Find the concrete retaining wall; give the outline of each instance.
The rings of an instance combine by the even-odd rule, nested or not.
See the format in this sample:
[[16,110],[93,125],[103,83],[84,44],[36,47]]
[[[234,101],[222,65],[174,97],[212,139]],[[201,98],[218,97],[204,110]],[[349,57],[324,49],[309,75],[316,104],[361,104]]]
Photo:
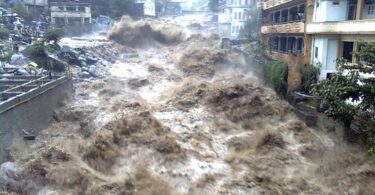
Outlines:
[[62,77],[54,82],[41,86],[37,89],[26,94],[22,97],[17,98],[17,100],[13,100],[13,104],[10,108],[9,105],[5,110],[1,110],[0,119],[1,147],[1,157],[0,161],[1,163],[12,159],[9,159],[9,149],[16,138],[23,138],[23,129],[37,136],[41,130],[48,127],[53,120],[54,111],[65,104],[63,103],[72,98],[73,92],[73,82],[65,77]]

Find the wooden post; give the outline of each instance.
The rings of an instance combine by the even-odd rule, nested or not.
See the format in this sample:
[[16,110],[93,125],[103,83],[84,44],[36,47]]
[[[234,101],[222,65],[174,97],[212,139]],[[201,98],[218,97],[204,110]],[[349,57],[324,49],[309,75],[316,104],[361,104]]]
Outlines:
[[357,3],[357,9],[356,16],[356,20],[361,20],[362,18],[363,8],[364,4],[364,0],[358,0]]
[[354,64],[358,64],[358,59],[355,55],[356,51],[357,53],[359,48],[358,41],[355,41],[353,44],[353,59],[352,63]]

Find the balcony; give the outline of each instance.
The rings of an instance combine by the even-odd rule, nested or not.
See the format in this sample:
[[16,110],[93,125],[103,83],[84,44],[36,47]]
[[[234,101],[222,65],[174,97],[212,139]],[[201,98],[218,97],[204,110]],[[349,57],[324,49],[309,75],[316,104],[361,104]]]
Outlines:
[[262,9],[263,7],[263,11],[264,10],[276,7],[277,6],[288,3],[293,1],[297,1],[295,0],[267,0],[269,1],[264,1],[263,4]]
[[309,34],[375,34],[375,19],[369,19],[367,20],[356,20],[346,21],[332,22],[328,22],[310,23],[306,25],[306,33]]
[[261,33],[264,34],[284,33],[304,33],[304,28],[305,24],[302,22],[292,22],[294,23],[279,24],[263,26],[261,28]]

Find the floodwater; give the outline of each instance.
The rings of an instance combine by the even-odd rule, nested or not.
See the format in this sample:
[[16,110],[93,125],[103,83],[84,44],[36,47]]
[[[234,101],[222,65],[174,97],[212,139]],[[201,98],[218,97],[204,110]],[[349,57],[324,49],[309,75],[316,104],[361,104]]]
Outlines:
[[[94,37],[88,41],[80,38],[64,39],[62,43],[74,47],[89,47],[95,53],[116,53],[110,66],[97,66],[103,78],[87,79],[75,84],[75,98],[62,109],[56,112],[55,122],[32,142],[20,142],[15,144],[12,153],[15,162],[2,165],[1,171],[6,191],[22,194],[371,194],[375,193],[375,165],[373,160],[368,160],[362,149],[343,143],[340,139],[328,133],[328,126],[321,125],[317,128],[309,128],[294,115],[293,108],[262,83],[249,69],[253,62],[241,54],[220,49],[220,38],[212,34],[216,29],[206,14],[160,19],[152,28],[164,29],[163,24],[182,32],[184,37],[175,42],[154,43],[150,46],[137,48],[132,40],[125,40],[132,45],[122,45],[102,37]],[[131,29],[139,30],[143,24],[131,24]]]

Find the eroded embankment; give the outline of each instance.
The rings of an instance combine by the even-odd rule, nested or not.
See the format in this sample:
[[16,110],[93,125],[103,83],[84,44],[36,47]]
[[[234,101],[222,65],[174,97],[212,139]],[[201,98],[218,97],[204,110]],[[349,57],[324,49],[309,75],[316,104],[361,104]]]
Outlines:
[[[375,165],[373,160],[368,160],[361,149],[353,146],[337,144],[327,136],[321,133],[323,129],[311,129],[296,117],[291,106],[249,73],[242,54],[220,49],[220,39],[215,35],[210,36],[194,35],[185,41],[160,48],[144,50],[122,47],[113,45],[113,50],[128,57],[121,59],[112,66],[103,70],[104,79],[88,80],[76,84],[76,97],[72,104],[57,112],[54,117],[55,123],[32,142],[16,142],[11,153],[15,162],[2,165],[1,173],[6,191],[21,194],[35,193],[80,194],[294,194],[373,194],[375,184]],[[92,48],[93,53],[104,53],[108,47]]]

